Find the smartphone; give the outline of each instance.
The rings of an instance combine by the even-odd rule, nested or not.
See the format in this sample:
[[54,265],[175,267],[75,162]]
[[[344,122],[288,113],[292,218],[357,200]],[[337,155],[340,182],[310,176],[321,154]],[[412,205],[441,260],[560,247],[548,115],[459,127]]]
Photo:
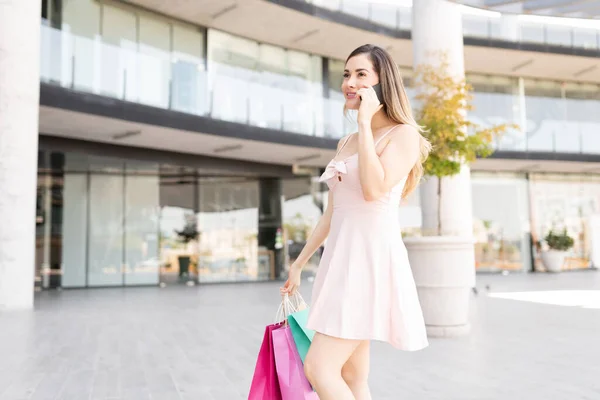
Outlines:
[[[379,83],[372,86],[372,87],[375,92],[380,103],[383,104],[383,98],[381,86]],[[362,101],[362,98],[361,99]]]
[[373,86],[372,87],[375,92],[380,103],[383,104],[383,98],[381,86],[379,83]]

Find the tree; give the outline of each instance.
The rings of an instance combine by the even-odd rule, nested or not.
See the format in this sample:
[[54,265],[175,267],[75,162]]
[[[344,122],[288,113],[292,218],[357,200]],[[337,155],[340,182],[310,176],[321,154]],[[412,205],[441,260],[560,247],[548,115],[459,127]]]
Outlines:
[[441,218],[442,178],[455,175],[460,172],[462,165],[471,163],[476,159],[490,156],[493,152],[493,140],[510,128],[519,128],[514,124],[502,124],[486,127],[482,127],[467,119],[467,113],[474,109],[472,102],[472,86],[466,82],[466,78],[456,78],[449,73],[449,65],[446,54],[442,52],[439,65],[421,64],[415,70],[415,84],[417,91],[416,99],[419,106],[416,112],[416,120],[426,130],[422,133],[432,145],[432,149],[424,165],[424,174],[438,178],[438,220],[437,235],[441,236],[442,229]]

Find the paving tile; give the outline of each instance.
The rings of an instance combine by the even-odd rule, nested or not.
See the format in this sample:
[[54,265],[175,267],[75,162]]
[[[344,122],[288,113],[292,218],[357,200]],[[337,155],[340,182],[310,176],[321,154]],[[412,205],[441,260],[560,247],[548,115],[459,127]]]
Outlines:
[[[279,282],[256,284],[182,287],[79,290],[36,293],[34,312],[0,313],[0,400],[229,400],[246,399],[265,325],[271,323],[277,307]],[[429,348],[415,353],[400,352],[383,343],[373,343],[370,382],[373,398],[379,400],[520,400],[596,400],[600,398],[600,383],[597,366],[600,359],[600,347],[596,346],[600,323],[600,309],[549,305],[494,298],[487,294],[497,292],[572,289],[600,291],[600,272],[582,272],[556,275],[535,274],[489,275],[478,276],[479,295],[472,297],[472,331],[469,336],[453,339],[432,339]],[[310,283],[301,286],[309,301]]]

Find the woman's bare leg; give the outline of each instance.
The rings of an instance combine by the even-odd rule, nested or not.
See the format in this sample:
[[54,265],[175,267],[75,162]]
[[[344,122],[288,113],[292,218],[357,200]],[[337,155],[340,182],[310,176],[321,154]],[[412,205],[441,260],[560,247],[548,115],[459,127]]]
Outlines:
[[317,333],[316,333],[311,344],[303,366],[308,379],[319,396],[320,400],[355,400],[353,393],[342,377],[342,368],[362,341],[337,338]]
[[372,400],[368,384],[370,364],[370,342],[366,340],[360,343],[360,344],[344,365],[342,369],[342,377],[351,390],[356,400]]

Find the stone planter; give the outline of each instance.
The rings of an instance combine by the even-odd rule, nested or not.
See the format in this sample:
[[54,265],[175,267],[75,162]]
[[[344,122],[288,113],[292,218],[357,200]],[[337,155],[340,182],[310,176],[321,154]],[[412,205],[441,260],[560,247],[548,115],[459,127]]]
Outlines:
[[541,257],[543,264],[545,268],[548,272],[552,272],[554,273],[561,272],[564,264],[567,253],[566,251],[553,250],[541,251]]
[[469,301],[472,289],[475,285],[475,271],[474,240],[470,237],[438,236],[422,237],[404,238],[423,313],[428,335],[434,337],[450,337],[463,335],[468,333],[470,329],[469,320]]

